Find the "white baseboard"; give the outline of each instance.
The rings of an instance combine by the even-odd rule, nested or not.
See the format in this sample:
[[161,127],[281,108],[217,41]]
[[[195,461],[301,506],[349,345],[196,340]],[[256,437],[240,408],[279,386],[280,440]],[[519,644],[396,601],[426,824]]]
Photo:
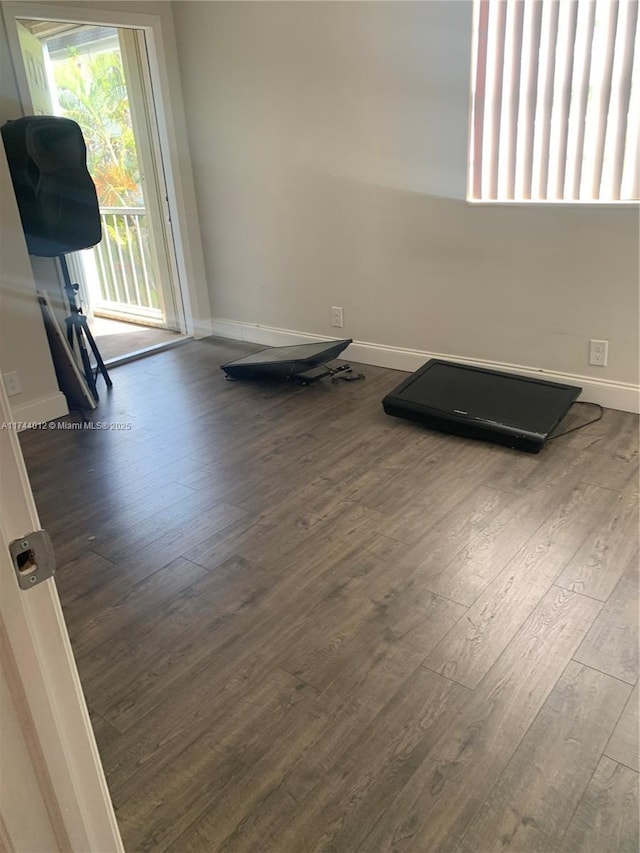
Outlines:
[[15,422],[27,423],[40,423],[50,421],[69,414],[66,398],[62,392],[58,392],[23,404],[13,404],[11,399],[9,400],[10,404],[11,414]]
[[[580,400],[597,403],[607,408],[636,413],[640,413],[640,386],[632,384],[601,379],[580,375],[562,373],[525,366],[470,358],[464,358],[449,354],[407,349],[360,341],[355,341],[345,350],[344,358],[357,362],[409,372],[413,372],[431,358],[445,359],[452,362],[519,374],[577,386],[583,389]],[[330,339],[324,336],[222,319],[214,319],[212,323],[214,335],[226,338],[270,346],[282,346]]]
[[213,321],[209,318],[205,320],[199,320],[192,323],[191,331],[187,330],[184,334],[196,340],[198,340],[216,334],[213,330]]
[[213,335],[226,338],[271,346],[281,346],[320,341],[330,339],[319,335],[305,333],[254,324],[244,323],[238,321],[214,318],[212,322]]

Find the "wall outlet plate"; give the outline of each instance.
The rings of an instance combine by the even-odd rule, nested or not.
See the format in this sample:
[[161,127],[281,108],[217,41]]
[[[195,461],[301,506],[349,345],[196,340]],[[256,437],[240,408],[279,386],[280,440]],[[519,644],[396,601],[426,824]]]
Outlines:
[[331,309],[331,325],[334,327],[342,328],[344,325],[343,311],[342,307],[332,306]]
[[596,366],[607,366],[608,358],[608,340],[598,340],[592,339],[589,343],[589,365]]
[[6,392],[8,397],[14,396],[21,393],[22,391],[21,385],[17,371],[13,371],[3,375]]

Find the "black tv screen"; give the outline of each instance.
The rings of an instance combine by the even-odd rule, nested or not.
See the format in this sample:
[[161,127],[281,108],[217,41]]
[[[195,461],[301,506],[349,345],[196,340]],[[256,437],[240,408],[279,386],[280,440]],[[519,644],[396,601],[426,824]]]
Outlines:
[[289,346],[268,348],[222,365],[221,368],[229,378],[238,379],[260,378],[268,376],[285,378],[294,376],[312,368],[326,363],[338,357],[348,345],[353,342],[351,338],[337,341],[323,341]]
[[383,399],[385,413],[421,422],[435,429],[494,441],[537,452],[581,392],[581,388],[527,377],[447,362],[434,359],[428,362]]

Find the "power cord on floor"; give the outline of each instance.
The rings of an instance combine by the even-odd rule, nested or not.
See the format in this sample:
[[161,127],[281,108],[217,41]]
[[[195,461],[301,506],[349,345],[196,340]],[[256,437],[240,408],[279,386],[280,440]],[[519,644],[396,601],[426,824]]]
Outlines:
[[582,429],[602,419],[604,410],[602,406],[596,403],[592,403],[584,401],[577,401],[572,405],[579,405],[596,406],[600,413],[594,418],[586,422],[550,436],[548,440],[551,440],[568,434]]

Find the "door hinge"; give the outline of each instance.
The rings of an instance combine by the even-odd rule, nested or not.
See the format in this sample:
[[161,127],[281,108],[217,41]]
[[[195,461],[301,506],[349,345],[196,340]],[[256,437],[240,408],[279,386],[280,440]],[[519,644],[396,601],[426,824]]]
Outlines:
[[20,588],[28,589],[53,576],[55,571],[55,556],[51,540],[46,530],[38,530],[26,534],[20,538],[12,541],[9,546],[9,550]]

